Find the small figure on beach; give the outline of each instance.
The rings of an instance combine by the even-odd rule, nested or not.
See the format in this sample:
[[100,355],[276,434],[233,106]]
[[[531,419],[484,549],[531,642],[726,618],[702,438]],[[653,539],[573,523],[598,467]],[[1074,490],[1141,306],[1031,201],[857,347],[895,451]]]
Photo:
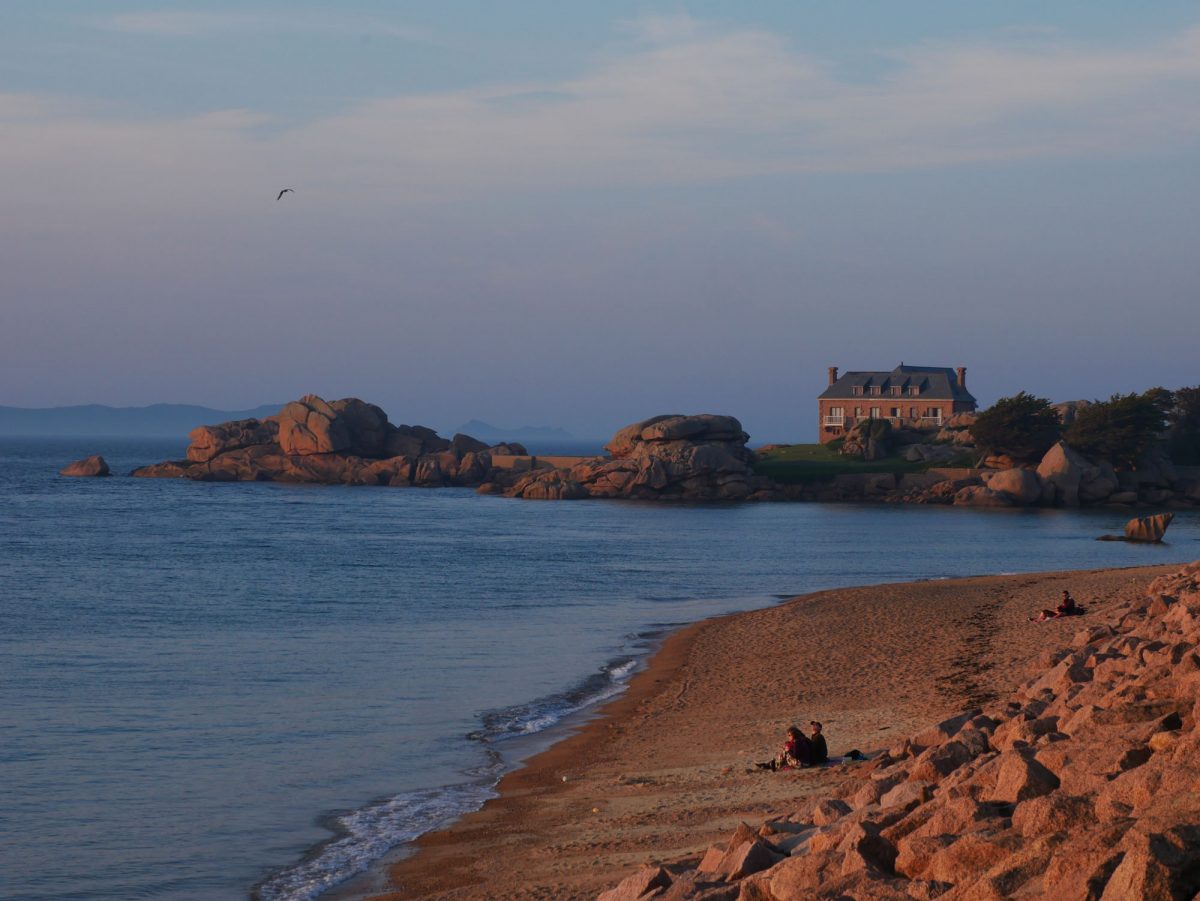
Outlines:
[[1030,619],[1035,622],[1043,622],[1050,619],[1082,614],[1084,610],[1076,602],[1068,590],[1063,590],[1061,599],[1055,610],[1043,609],[1037,617]]
[[812,750],[809,740],[797,726],[790,726],[787,731],[787,738],[779,755],[771,761],[756,764],[756,768],[774,771],[792,768],[799,768],[812,765]]
[[811,761],[812,765],[826,764],[829,759],[827,743],[822,731],[823,729],[822,723],[815,721],[810,721],[810,726],[813,732],[809,738]]

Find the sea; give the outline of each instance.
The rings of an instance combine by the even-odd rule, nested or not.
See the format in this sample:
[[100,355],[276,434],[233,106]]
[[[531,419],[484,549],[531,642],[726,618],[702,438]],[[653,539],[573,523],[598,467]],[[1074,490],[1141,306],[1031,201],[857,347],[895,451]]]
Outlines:
[[[1096,542],[1098,534],[1120,531],[1129,514],[1118,511],[997,511],[928,507],[791,504],[678,505],[613,501],[537,502],[478,495],[469,490],[196,483],[128,478],[134,466],[182,456],[180,441],[96,439],[0,439],[0,899],[311,899],[361,873],[389,852],[483,804],[501,775],[618,693],[664,634],[685,623],[823,588],[996,573],[1184,562],[1200,557],[1200,515],[1180,513],[1161,546]],[[90,453],[103,453],[117,475],[106,479],[62,479],[57,469]]]

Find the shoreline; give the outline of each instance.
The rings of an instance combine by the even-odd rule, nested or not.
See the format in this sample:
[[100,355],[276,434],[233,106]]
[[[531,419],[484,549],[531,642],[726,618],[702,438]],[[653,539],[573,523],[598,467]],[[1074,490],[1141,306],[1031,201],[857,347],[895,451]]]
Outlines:
[[[641,863],[686,861],[745,819],[759,818],[803,796],[825,790],[848,774],[845,767],[776,776],[746,771],[750,761],[771,755],[784,725],[822,719],[835,757],[853,746],[869,752],[968,706],[1006,694],[1044,653],[1064,642],[1079,624],[1092,622],[1174,564],[1147,566],[922,581],[820,591],[756,610],[713,617],[685,626],[665,637],[623,693],[566,730],[563,738],[500,779],[495,797],[446,828],[430,832],[328,895],[332,898],[592,897]],[[1026,619],[1066,585],[1090,607],[1088,619],[1035,625]],[[798,679],[787,671],[792,660],[812,660],[823,656]]]

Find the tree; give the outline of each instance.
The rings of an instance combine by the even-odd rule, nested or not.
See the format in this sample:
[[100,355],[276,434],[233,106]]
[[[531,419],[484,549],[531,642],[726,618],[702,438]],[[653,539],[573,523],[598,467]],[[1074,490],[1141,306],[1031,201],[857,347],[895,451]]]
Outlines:
[[1174,392],[1174,402],[1167,416],[1169,423],[1169,446],[1172,459],[1176,462],[1187,465],[1200,464],[1200,386],[1181,388]]
[[1071,447],[1094,458],[1108,460],[1115,466],[1133,466],[1142,453],[1158,442],[1167,426],[1167,417],[1174,404],[1173,393],[1156,387],[1142,394],[1114,395],[1107,401],[1098,401],[1077,411],[1075,420],[1063,436]]
[[1062,430],[1060,418],[1047,399],[1028,394],[1023,391],[1014,396],[1000,399],[991,407],[979,414],[970,431],[977,445],[993,453],[1005,454],[1019,461],[1032,461],[1040,459],[1059,438]]

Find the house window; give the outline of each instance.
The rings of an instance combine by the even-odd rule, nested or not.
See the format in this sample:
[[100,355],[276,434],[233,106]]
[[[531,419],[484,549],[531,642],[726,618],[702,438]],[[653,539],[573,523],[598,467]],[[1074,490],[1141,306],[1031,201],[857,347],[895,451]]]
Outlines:
[[881,418],[881,409],[878,407],[870,407],[870,417],[873,419],[877,419]]
[[872,396],[881,396],[881,386],[873,386],[869,389]]
[[910,407],[910,418],[915,419],[918,417],[918,411],[916,407]]
[[863,396],[863,390],[862,386],[852,386],[852,395],[857,396]]
[[902,408],[897,406],[891,408],[891,418],[901,418],[902,412]]
[[902,390],[901,386],[892,386],[890,390],[892,396],[901,396]]
[[854,413],[855,417],[861,417],[863,414],[863,407],[854,407]]
[[910,396],[919,396],[920,390],[919,386],[912,386],[908,388]]

